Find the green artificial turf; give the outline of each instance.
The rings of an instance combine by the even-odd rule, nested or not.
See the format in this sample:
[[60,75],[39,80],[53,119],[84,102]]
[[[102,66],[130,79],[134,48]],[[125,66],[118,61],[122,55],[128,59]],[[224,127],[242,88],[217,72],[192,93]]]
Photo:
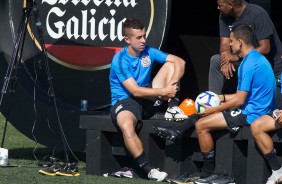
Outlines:
[[[88,175],[85,174],[85,153],[75,153],[75,154],[79,160],[78,166],[80,174],[80,176],[73,177],[61,176],[51,176],[41,175],[38,171],[43,168],[38,166],[38,161],[42,161],[45,157],[49,158],[52,154],[52,149],[39,144],[23,135],[23,134],[16,129],[9,123],[8,123],[6,135],[4,141],[4,148],[8,149],[9,153],[9,165],[15,167],[0,167],[0,183],[7,183],[11,184],[24,183],[38,183],[42,184],[49,183],[68,183],[85,184],[89,183],[98,184],[138,184],[144,184],[157,183],[154,181],[142,179],[132,179],[122,178],[108,177]],[[4,126],[5,122],[5,119],[0,112],[0,145],[1,147]],[[59,158],[65,154],[55,151],[55,156]]]

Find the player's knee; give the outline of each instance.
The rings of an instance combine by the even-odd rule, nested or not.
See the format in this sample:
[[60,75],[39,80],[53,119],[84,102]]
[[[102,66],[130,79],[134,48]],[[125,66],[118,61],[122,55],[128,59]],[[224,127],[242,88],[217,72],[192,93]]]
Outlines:
[[195,124],[195,129],[198,135],[199,134],[204,133],[207,129],[206,130],[205,123],[200,120],[202,119],[198,120]]
[[220,55],[218,54],[214,55],[213,55],[210,60],[210,67],[213,68],[218,68],[220,65]]
[[254,137],[258,136],[262,131],[262,122],[258,119],[254,121],[250,126],[251,132]]
[[174,70],[174,63],[170,62],[165,62],[163,66],[164,67],[168,70]]
[[136,132],[134,131],[136,130],[132,130],[132,129],[127,127],[123,127],[122,131],[124,139],[133,139],[131,138],[135,137]]

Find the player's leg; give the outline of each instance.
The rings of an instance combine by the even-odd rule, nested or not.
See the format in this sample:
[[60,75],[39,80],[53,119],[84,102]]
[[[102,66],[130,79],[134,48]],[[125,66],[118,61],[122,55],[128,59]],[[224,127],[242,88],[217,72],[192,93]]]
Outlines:
[[[162,88],[166,86],[171,80],[172,77],[174,73],[174,64],[171,62],[165,62],[158,72],[154,78],[152,82],[152,87],[155,88]],[[179,90],[174,98],[172,98],[168,99],[168,108],[165,114],[165,119],[173,121],[180,121],[188,118],[178,106],[179,104],[179,97],[180,93]]]
[[111,110],[111,115],[113,119],[120,128],[122,132],[124,140],[125,146],[139,166],[142,169],[148,174],[148,178],[160,181],[164,180],[167,176],[167,173],[159,171],[151,166],[150,162],[147,158],[144,151],[142,143],[136,132],[136,127],[139,121],[142,120],[142,109],[141,105],[137,103],[137,101],[130,98],[118,102]]
[[[206,177],[202,177],[195,181],[195,183],[199,184],[208,183],[221,183],[223,177],[220,175],[215,173],[215,159],[214,142],[211,133],[218,130],[227,129],[231,132],[240,130],[238,129],[246,124],[247,124],[244,118],[241,113],[242,112],[239,108],[235,110],[231,110],[213,114],[199,119],[195,125],[198,136],[198,139],[202,156],[204,163],[202,170],[202,176],[206,173]],[[229,176],[224,176],[224,180],[233,181],[234,179]]]
[[119,113],[117,117],[117,123],[121,130],[123,134],[124,142],[127,149],[131,154],[134,158],[135,158],[140,155],[143,151],[143,147],[141,142],[135,131],[136,123],[137,125],[137,120],[133,113],[129,111],[123,111]]
[[222,94],[222,90],[224,85],[224,77],[221,71],[220,59],[220,55],[218,54],[212,56],[210,61],[209,78],[209,91],[211,91],[217,94]]
[[220,112],[221,113],[216,113],[199,119],[195,125],[196,131],[197,131],[199,144],[202,152],[208,152],[214,149],[214,144],[213,139],[211,133],[214,131],[225,129],[227,128],[227,124],[224,118],[222,113]]
[[272,139],[268,133],[276,130],[281,128],[280,124],[275,122],[275,120],[270,115],[265,115],[257,119],[252,123],[251,128],[252,134],[257,144],[264,156],[264,157],[269,164],[272,170],[272,174],[268,179],[267,183],[273,183],[277,182],[281,177],[282,179],[282,166],[281,162],[277,156],[274,147]]

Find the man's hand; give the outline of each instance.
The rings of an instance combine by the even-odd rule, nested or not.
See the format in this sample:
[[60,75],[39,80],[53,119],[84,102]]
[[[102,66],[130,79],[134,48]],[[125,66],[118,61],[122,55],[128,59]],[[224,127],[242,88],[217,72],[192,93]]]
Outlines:
[[239,61],[239,57],[237,55],[233,55],[230,51],[224,51],[226,52],[222,52],[220,58],[221,67],[221,71],[226,78],[229,79],[232,77],[233,77],[233,72],[235,72],[236,71],[234,65],[231,63],[234,62]]
[[178,82],[179,81],[174,81],[170,82],[165,88],[163,88],[164,95],[160,97],[163,100],[168,100],[170,98],[175,97],[176,94],[179,88],[178,84],[177,86]]
[[205,111],[201,113],[198,113],[199,115],[203,117],[206,116],[210,115],[211,114],[216,113],[216,107],[213,107],[202,104],[199,104],[205,108]]
[[226,52],[222,52],[220,58],[221,66],[223,65],[237,61],[238,61],[239,58],[235,55],[234,55],[229,51],[224,51]]
[[176,94],[179,88],[178,84],[177,86],[178,82],[179,81],[174,81],[170,82],[165,88],[164,87],[166,94],[165,96],[171,98],[171,97],[175,97]]
[[233,72],[237,71],[236,70],[233,64],[231,63],[226,64],[221,66],[221,70],[222,74],[226,77],[224,78],[231,79],[229,78],[233,77]]

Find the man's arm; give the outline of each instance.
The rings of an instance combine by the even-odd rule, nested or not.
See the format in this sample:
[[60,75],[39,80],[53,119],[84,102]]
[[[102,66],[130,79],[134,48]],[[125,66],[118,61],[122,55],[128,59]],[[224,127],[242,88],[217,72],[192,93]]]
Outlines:
[[[231,53],[230,45],[230,41],[229,38],[220,38],[220,46],[221,60],[221,64],[222,66],[226,64],[234,62],[239,61],[240,58],[238,56]],[[264,55],[267,55],[270,51],[271,47],[270,45],[270,41],[267,37],[266,39],[260,40],[258,44],[259,44],[258,47],[255,48],[257,51]]]
[[[232,54],[230,48],[230,42],[229,38],[220,37],[220,51],[221,55],[220,59],[221,65],[221,70],[224,76],[228,79],[233,76],[233,71],[234,73],[235,69],[232,63],[240,60],[239,56],[237,55]],[[256,47],[256,50],[261,53],[261,54],[266,55],[270,52],[271,47],[270,46],[270,41],[267,37],[267,39],[260,40],[259,43],[258,47]]]
[[178,81],[175,81],[163,88],[156,88],[142,87],[138,86],[138,85],[135,80],[131,77],[123,82],[122,83],[125,88],[132,94],[136,97],[149,97],[156,96],[167,97],[169,98],[174,97],[178,89],[177,82]]
[[236,71],[235,68],[232,63],[233,62],[239,61],[240,59],[238,56],[231,53],[230,44],[230,39],[226,37],[221,37],[220,40],[220,57],[221,71],[225,78],[229,79],[233,76],[233,72]]
[[210,114],[218,112],[222,112],[222,111],[230,109],[234,107],[240,106],[244,104],[247,97],[248,93],[247,91],[243,91],[237,90],[238,91],[234,94],[227,95],[225,96],[226,100],[226,102],[216,107],[204,106],[205,107],[205,111],[200,115],[206,116]]
[[270,43],[270,39],[268,38],[264,39],[259,41],[259,46],[255,48],[257,51],[264,55],[266,55],[270,52],[271,48]]
[[147,97],[156,96],[169,98],[174,97],[178,89],[179,89],[178,84],[179,81],[183,75],[185,70],[185,61],[179,57],[171,54],[169,54],[166,59],[167,60],[165,61],[170,63],[165,63],[158,72],[154,79],[152,84],[153,88],[142,87],[138,86],[137,82],[132,78],[130,78],[126,80],[122,83],[125,88],[132,94],[137,97]]

